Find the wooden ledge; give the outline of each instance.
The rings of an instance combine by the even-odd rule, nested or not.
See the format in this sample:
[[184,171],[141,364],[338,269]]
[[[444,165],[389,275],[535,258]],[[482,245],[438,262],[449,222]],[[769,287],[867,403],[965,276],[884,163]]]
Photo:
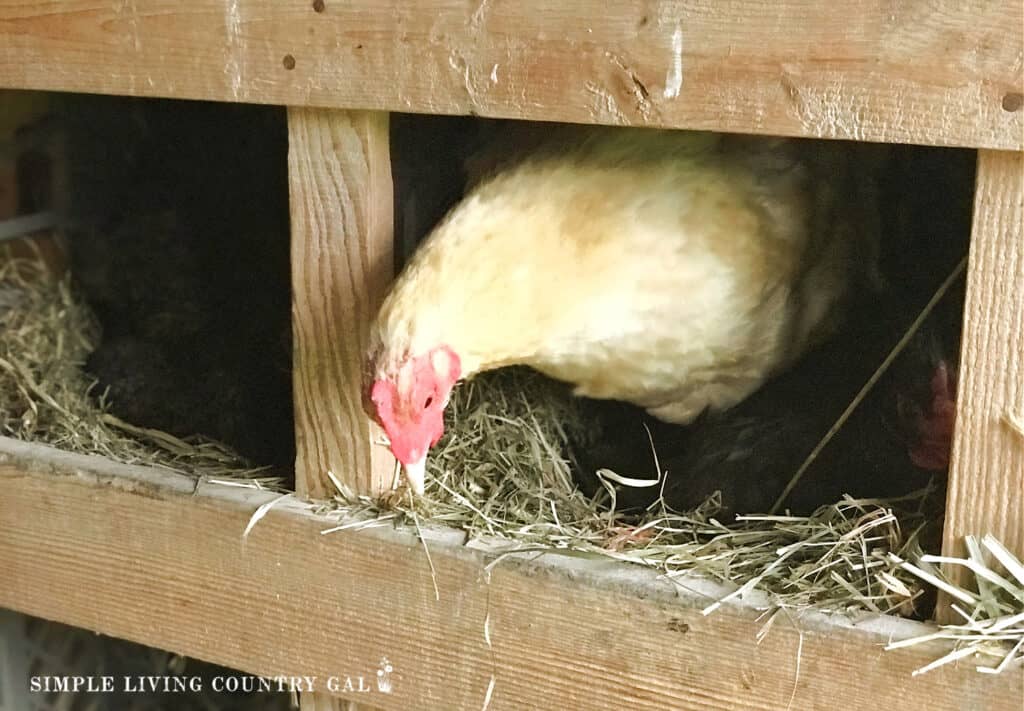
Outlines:
[[[856,625],[812,613],[795,622],[799,629],[778,622],[759,646],[754,636],[761,625],[754,610],[731,606],[704,618],[697,609],[707,598],[684,599],[650,572],[630,566],[555,557],[502,562],[485,575],[486,554],[457,545],[458,533],[427,530],[441,600],[437,600],[422,547],[411,532],[384,528],[320,535],[329,524],[298,506],[274,508],[243,541],[241,534],[255,509],[274,495],[196,482],[191,478],[74,455],[0,438],[0,606],[79,626],[262,675],[316,676],[322,689],[329,678],[362,677],[375,690],[348,696],[380,708],[479,708],[494,677],[493,709],[619,707],[637,709],[700,709],[833,708],[835,699],[901,709],[1018,709],[1024,694],[1024,674],[981,675],[968,664],[913,678],[910,672],[943,653],[938,646],[883,652],[887,640],[921,633],[924,624],[879,617]],[[393,692],[375,691],[376,672],[383,656],[393,667]]]
[[58,3],[0,2],[0,87],[277,104],[716,130],[720,131],[1024,150],[1024,110],[1020,106],[1024,10],[1018,0],[835,4],[819,2],[629,0],[625,2],[582,0],[559,4],[538,0],[464,2],[456,0],[144,0],[129,2],[68,0]]

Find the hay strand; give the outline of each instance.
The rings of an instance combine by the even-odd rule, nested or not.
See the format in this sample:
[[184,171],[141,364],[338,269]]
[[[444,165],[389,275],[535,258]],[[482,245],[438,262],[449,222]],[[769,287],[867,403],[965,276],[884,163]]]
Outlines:
[[[964,604],[966,608],[953,604],[950,608],[962,619],[960,623],[942,625],[933,633],[891,643],[885,649],[897,649],[937,640],[946,640],[954,645],[950,652],[914,671],[914,675],[920,675],[954,662],[971,657],[977,661],[976,671],[991,674],[1000,673],[1012,667],[1024,665],[1024,565],[994,537],[987,535],[979,541],[973,536],[964,537],[968,558],[924,555],[917,566],[904,561],[899,564],[908,571],[929,582]],[[964,567],[974,575],[973,585],[968,589],[947,579],[934,564]]]
[[[1024,567],[994,539],[968,540],[968,548],[978,552],[960,564],[975,573],[978,592],[948,583],[935,564],[952,561],[923,553],[921,540],[930,522],[925,509],[934,492],[928,489],[890,500],[844,498],[807,516],[758,514],[739,516],[729,524],[717,520],[718,502],[714,496],[693,512],[676,512],[658,500],[641,518],[616,512],[612,495],[603,489],[588,498],[573,484],[572,463],[565,454],[571,441],[586,442],[593,434],[584,413],[568,390],[530,371],[508,370],[482,376],[459,387],[452,397],[444,437],[429,460],[426,495],[419,497],[394,497],[386,501],[341,493],[319,511],[342,522],[337,529],[376,520],[415,525],[426,519],[466,531],[468,547],[483,548],[494,555],[485,572],[509,555],[529,553],[615,559],[651,568],[686,589],[691,574],[725,584],[731,591],[704,606],[707,615],[730,603],[747,600],[766,610],[766,621],[758,637],[763,639],[780,615],[793,616],[809,608],[848,615],[917,613],[928,585],[948,591],[958,602],[962,625],[944,627],[918,640],[898,641],[889,647],[895,649],[937,639],[951,644],[951,650],[917,672],[921,673],[973,655],[987,656],[994,663],[977,665],[985,674],[1012,667],[1022,654]],[[658,480],[605,475],[607,481],[653,486]],[[999,563],[1001,571],[979,561],[983,555]],[[485,620],[484,637],[490,637],[489,620]]]
[[866,397],[903,351],[951,287],[965,272],[968,256],[964,256],[934,293],[928,302],[895,345],[883,361],[826,433],[808,455],[787,484],[770,509],[770,513],[776,513],[823,450],[839,431]]
[[732,591],[722,600],[708,600],[708,613],[755,590],[769,593],[773,607],[798,610],[812,605],[835,612],[911,612],[923,592],[922,581],[888,557],[891,552],[913,561],[922,553],[919,539],[926,522],[923,506],[928,490],[890,501],[846,498],[805,517],[757,515],[740,517],[728,525],[716,519],[718,505],[715,496],[695,511],[677,513],[658,501],[642,519],[617,512],[607,490],[587,497],[574,485],[573,464],[566,455],[569,442],[592,441],[593,431],[577,399],[565,388],[530,371],[511,369],[481,376],[458,387],[450,402],[446,433],[428,461],[427,493],[419,498],[397,497],[387,502],[340,493],[321,512],[338,519],[340,528],[351,522],[387,517],[397,524],[429,521],[467,531],[470,546],[484,546],[499,553],[536,551],[548,554],[610,558],[653,568],[681,586],[692,573],[730,585]]

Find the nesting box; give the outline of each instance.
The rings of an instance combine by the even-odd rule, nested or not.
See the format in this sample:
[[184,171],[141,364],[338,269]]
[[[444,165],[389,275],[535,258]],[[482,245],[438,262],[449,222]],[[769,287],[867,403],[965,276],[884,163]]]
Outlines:
[[[475,3],[356,0],[271,3],[264,0],[144,0],[50,7],[0,1],[0,87],[288,105],[297,494],[322,497],[334,490],[328,473],[358,492],[378,493],[391,484],[395,465],[361,407],[360,381],[367,326],[394,272],[394,214],[388,112],[465,115],[977,148],[978,162],[954,450],[945,526],[945,552],[957,554],[964,534],[994,534],[1019,556],[1024,552],[1024,443],[1005,420],[1024,409],[1024,126],[1022,10],[1018,2],[869,3],[841,9],[822,3],[573,2],[558,6],[538,0]],[[759,645],[757,612],[735,607],[704,617],[689,597],[655,577],[613,566],[509,560],[486,569],[483,555],[458,547],[455,534],[425,530],[429,560],[410,532],[374,529],[319,536],[324,522],[306,507],[280,503],[242,540],[251,513],[274,498],[143,467],[121,465],[0,439],[0,570],[0,605],[260,674],[316,677],[316,695],[306,694],[303,708],[328,708],[340,697],[382,708],[714,708],[830,708],[840,699],[905,708],[1018,709],[1024,690],[1020,669],[989,677],[962,665],[911,678],[938,647],[882,652],[888,639],[921,632],[919,623],[883,618],[855,625],[814,613],[775,628]]]

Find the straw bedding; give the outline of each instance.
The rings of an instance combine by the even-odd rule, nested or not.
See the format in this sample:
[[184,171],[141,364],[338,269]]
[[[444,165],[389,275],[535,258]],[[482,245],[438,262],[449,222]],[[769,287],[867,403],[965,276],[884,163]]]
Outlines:
[[[967,566],[976,579],[972,588],[958,588],[943,580],[933,564],[942,560],[924,555],[921,540],[928,540],[935,494],[927,489],[896,500],[844,500],[822,507],[809,516],[750,515],[720,521],[714,496],[693,512],[672,511],[661,499],[640,515],[616,511],[612,482],[657,486],[664,480],[630,481],[613,472],[602,472],[609,485],[588,497],[575,486],[570,443],[585,445],[597,432],[584,410],[564,387],[527,370],[506,370],[480,377],[457,388],[447,412],[446,435],[431,455],[426,495],[415,500],[404,496],[378,500],[354,495],[339,484],[335,500],[316,503],[316,508],[349,528],[354,517],[368,525],[416,523],[425,519],[465,530],[471,541],[508,551],[541,550],[556,554],[612,558],[656,569],[673,581],[693,572],[724,583],[734,591],[721,600],[708,600],[706,613],[755,589],[769,595],[768,623],[781,611],[792,612],[810,608],[853,615],[866,612],[920,616],[928,612],[934,587],[944,587],[957,601],[962,623],[943,627],[931,636],[953,640],[956,648],[936,665],[977,654],[980,670],[1003,670],[1024,657],[1024,566],[994,540],[970,541],[970,559],[952,563]],[[81,367],[100,335],[93,316],[74,294],[68,280],[53,278],[39,261],[0,258],[0,434],[74,451],[210,477],[239,479],[259,487],[276,488],[280,482],[220,444],[197,436],[183,439],[118,421]],[[652,446],[652,472],[662,471]]]

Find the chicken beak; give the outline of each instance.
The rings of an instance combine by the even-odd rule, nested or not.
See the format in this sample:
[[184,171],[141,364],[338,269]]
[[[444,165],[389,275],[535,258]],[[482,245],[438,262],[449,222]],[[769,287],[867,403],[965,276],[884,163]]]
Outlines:
[[418,460],[410,463],[403,464],[406,479],[413,492],[417,495],[423,495],[425,487],[425,476],[426,454]]

